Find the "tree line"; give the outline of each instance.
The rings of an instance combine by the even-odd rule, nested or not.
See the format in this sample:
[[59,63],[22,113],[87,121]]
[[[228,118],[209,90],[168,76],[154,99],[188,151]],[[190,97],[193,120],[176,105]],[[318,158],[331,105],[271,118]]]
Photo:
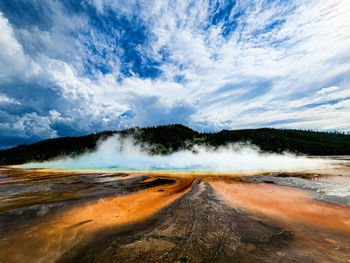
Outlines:
[[120,131],[106,131],[78,137],[69,137],[50,139],[27,145],[21,145],[5,150],[0,150],[0,165],[9,165],[20,164],[33,161],[44,161],[66,156],[76,156],[83,153],[94,151],[99,141],[103,140],[115,134],[125,137],[131,136],[140,146],[151,154],[169,154],[178,150],[191,149],[194,144],[215,147],[220,147],[231,143],[242,142],[253,144],[259,147],[261,151],[279,153],[286,152],[290,152],[298,154],[317,155],[350,155],[350,135],[344,134],[337,132],[325,132],[301,130],[265,128],[253,129],[231,130],[224,130],[214,133],[201,133],[179,124],[173,124],[154,127],[138,128],[133,128]]

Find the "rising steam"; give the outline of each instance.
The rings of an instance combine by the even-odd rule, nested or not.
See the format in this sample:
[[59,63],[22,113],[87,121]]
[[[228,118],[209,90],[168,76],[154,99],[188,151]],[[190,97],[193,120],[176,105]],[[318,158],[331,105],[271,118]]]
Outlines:
[[96,151],[83,154],[77,157],[67,157],[52,161],[40,163],[30,163],[20,166],[24,168],[46,168],[70,170],[118,169],[119,170],[186,170],[212,172],[247,172],[286,171],[294,171],[310,169],[321,169],[330,165],[330,161],[316,158],[308,158],[304,156],[298,156],[288,153],[281,154],[265,153],[261,153],[257,147],[245,144],[233,144],[221,147],[215,149],[211,147],[195,146],[190,150],[181,150],[168,155],[151,155],[144,150],[132,138],[120,138],[117,134],[99,143]]

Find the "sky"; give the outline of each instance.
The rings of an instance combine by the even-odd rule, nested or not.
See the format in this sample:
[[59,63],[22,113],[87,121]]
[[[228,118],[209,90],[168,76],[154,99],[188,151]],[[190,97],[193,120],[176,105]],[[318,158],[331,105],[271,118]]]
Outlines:
[[53,0],[0,0],[0,149],[53,137],[76,136],[106,130],[118,130],[136,126],[140,127],[174,123],[180,123],[200,131],[264,127],[350,131],[350,0],[255,0],[220,1],[160,0],[129,1],[87,0],[83,1]]

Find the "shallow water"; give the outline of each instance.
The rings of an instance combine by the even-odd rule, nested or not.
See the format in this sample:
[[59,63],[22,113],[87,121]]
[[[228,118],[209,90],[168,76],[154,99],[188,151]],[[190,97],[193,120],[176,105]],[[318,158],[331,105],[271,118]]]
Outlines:
[[[185,262],[199,262],[211,255],[216,255],[209,261],[230,262],[234,258],[239,261],[254,262],[268,262],[272,261],[291,262],[350,262],[350,206],[326,203],[313,199],[311,191],[265,183],[244,182],[242,174],[230,175],[172,173],[142,172],[125,173],[117,172],[54,172],[39,170],[11,169],[5,168],[0,170],[0,262],[78,262],[81,258],[82,262],[130,262],[134,261],[171,262],[178,260]],[[307,180],[321,180],[329,182],[337,181],[336,177],[349,178],[344,175],[320,175]],[[289,176],[309,177],[313,174],[294,174]]]

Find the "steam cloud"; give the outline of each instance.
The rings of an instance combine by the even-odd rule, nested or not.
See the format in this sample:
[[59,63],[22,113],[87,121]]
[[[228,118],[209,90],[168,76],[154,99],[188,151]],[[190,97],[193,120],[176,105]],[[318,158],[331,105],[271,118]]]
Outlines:
[[211,172],[241,172],[245,173],[273,171],[294,171],[310,169],[320,169],[329,167],[331,161],[318,158],[309,158],[305,156],[298,156],[288,153],[281,154],[265,153],[261,153],[257,147],[251,145],[233,144],[215,149],[210,147],[198,146],[194,146],[192,150],[186,150],[178,151],[168,155],[151,155],[144,151],[132,138],[122,139],[117,135],[109,138],[104,141],[100,142],[95,152],[87,153],[81,155],[77,157],[66,157],[61,159],[40,163],[29,163],[21,166],[24,168],[46,168],[70,170],[116,169],[121,170],[189,170]]

